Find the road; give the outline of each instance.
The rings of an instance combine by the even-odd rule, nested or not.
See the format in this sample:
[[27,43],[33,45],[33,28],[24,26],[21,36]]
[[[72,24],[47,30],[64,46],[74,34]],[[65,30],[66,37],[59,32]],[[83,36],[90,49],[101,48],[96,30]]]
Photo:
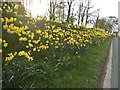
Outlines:
[[[118,56],[120,56],[120,55],[118,55],[118,44],[120,45],[120,39],[118,40],[118,37],[115,37],[112,42],[112,74],[111,74],[111,88],[118,88],[118,64],[120,64],[120,63],[118,63]],[[120,47],[120,46],[119,46]],[[120,66],[120,65],[119,66]],[[120,85],[119,85],[120,86]]]
[[111,82],[111,88],[119,88],[119,90],[120,90],[120,34],[119,36],[114,38],[112,44],[113,45],[112,50],[112,65],[113,63],[112,68]]
[[118,38],[118,86],[120,90],[120,35]]

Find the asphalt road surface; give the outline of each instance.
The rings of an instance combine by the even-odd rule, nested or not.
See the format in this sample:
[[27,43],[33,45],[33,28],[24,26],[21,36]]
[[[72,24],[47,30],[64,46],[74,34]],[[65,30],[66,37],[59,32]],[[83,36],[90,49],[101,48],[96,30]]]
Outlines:
[[118,38],[118,84],[119,90],[120,90],[120,35]]
[[120,36],[116,37],[113,39],[112,46],[113,44],[112,51],[112,62],[113,66],[112,64],[112,70],[111,83],[111,88],[119,88],[119,90],[120,90]]

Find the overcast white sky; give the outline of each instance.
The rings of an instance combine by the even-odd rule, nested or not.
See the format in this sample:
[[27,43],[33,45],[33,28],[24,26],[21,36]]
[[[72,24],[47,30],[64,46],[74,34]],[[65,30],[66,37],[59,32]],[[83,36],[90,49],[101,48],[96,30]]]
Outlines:
[[35,0],[32,5],[31,7],[31,11],[33,15],[34,16],[38,15],[36,14],[43,15],[47,12],[48,12],[48,5],[47,0],[41,0],[41,3],[40,0]]
[[[91,2],[93,6],[94,4],[94,6],[93,10],[100,9],[100,17],[113,16],[119,17],[118,16],[118,1],[120,1],[120,0],[92,0]],[[32,11],[34,15],[38,14],[38,13],[42,15],[44,15],[44,13],[46,13],[48,9],[48,6],[47,1],[50,1],[48,0],[41,0],[41,7],[40,4],[37,2],[40,0],[35,0],[36,2],[35,1],[32,7]]]
[[92,0],[92,1],[95,6],[94,8],[100,8],[100,16],[103,17],[110,16],[114,16],[118,17],[118,3],[120,0]]

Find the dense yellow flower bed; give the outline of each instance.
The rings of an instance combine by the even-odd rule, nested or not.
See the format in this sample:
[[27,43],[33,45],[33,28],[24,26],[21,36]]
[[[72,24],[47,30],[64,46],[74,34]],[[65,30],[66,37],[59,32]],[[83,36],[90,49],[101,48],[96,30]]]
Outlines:
[[[110,37],[111,35],[101,30],[91,29],[85,28],[85,30],[81,30],[71,29],[72,25],[71,24],[67,24],[67,29],[64,30],[60,27],[54,28],[56,27],[55,25],[51,25],[52,27],[52,29],[49,28],[51,27],[46,25],[46,28],[48,29],[44,30],[37,29],[33,31],[29,30],[30,28],[30,27],[26,25],[21,21],[20,22],[17,18],[13,17],[7,18],[9,17],[2,17],[1,20],[3,24],[2,26],[4,31],[9,34],[13,35],[14,34],[18,35],[19,39],[19,43],[23,42],[27,43],[23,46],[26,48],[26,51],[23,50],[21,51],[12,52],[8,53],[8,56],[6,56],[6,61],[10,61],[14,59],[13,58],[17,56],[22,57],[24,57],[28,59],[28,61],[29,61],[33,60],[32,53],[34,52],[38,52],[42,53],[41,50],[46,50],[52,47],[53,48],[54,46],[54,49],[65,49],[65,46],[76,47],[86,47],[86,46],[91,44],[95,41],[94,40],[100,39],[104,39]],[[9,47],[9,43],[5,40],[0,39],[0,44],[3,43],[4,48]],[[45,19],[43,18],[37,18],[36,21],[28,21],[28,23],[35,26],[36,28],[35,22]],[[5,3],[4,7],[4,10],[6,6],[7,8],[6,11],[7,12],[11,12],[11,11],[10,7],[7,7]],[[15,26],[14,23],[15,23],[18,22],[20,26]],[[1,50],[0,50],[1,53],[3,51]],[[78,24],[78,28],[80,27]],[[19,48],[18,46],[17,48]]]

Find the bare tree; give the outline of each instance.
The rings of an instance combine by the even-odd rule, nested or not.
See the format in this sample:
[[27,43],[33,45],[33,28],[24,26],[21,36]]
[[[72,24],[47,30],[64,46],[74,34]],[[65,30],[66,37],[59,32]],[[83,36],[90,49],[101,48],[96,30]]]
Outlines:
[[65,13],[66,5],[64,1],[65,0],[59,0],[57,3],[56,11],[56,15],[59,19],[60,23],[61,22],[65,19]]
[[50,0],[50,5],[49,16],[49,20],[55,20],[55,10],[57,3],[55,0]]
[[80,21],[82,8],[83,6],[83,2],[80,0],[79,4],[78,15],[78,26],[80,22]]
[[87,4],[87,1],[89,0],[83,0],[82,3],[83,1],[82,9],[81,20],[81,24],[83,24],[84,20],[84,18],[86,14],[87,6],[86,8]]
[[50,5],[49,16],[49,20],[52,20],[52,1],[50,0]]
[[99,18],[99,13],[100,9],[98,9],[97,12],[98,13],[95,26],[97,29]]
[[74,0],[67,0],[68,8],[67,21],[69,23],[70,16],[72,4]]
[[63,18],[64,21],[65,17],[65,13],[64,15],[65,11],[65,7],[64,0],[62,0],[62,8]]
[[92,0],[88,0],[88,2],[86,8],[86,17],[85,26],[87,26],[88,22],[89,14],[90,16],[89,12],[92,7],[93,9],[93,6],[90,6],[90,1]]

